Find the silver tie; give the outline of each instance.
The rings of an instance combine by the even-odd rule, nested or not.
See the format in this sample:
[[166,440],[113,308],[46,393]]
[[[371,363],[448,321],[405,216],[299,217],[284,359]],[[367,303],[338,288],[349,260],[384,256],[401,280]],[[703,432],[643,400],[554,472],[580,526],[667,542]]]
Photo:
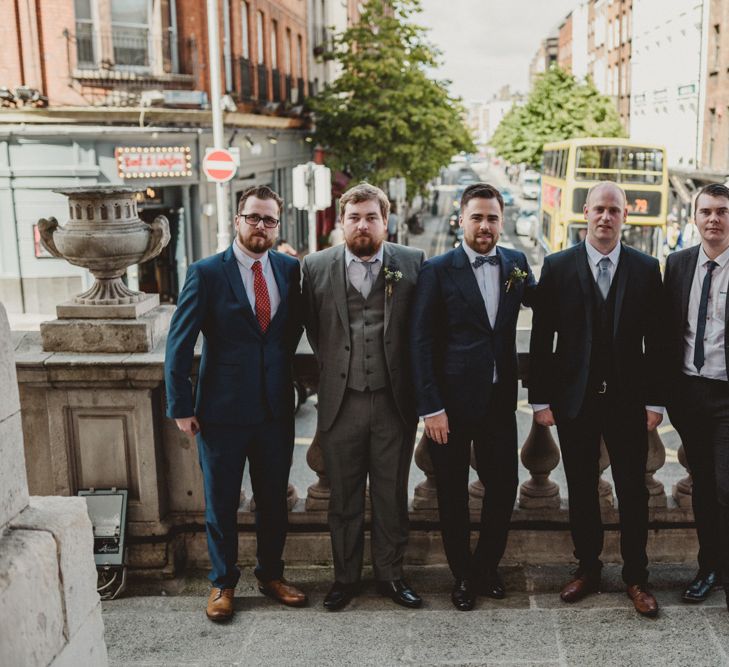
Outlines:
[[363,298],[367,299],[373,285],[374,280],[372,271],[373,263],[372,261],[362,261],[361,263],[364,269],[364,274],[360,288],[360,292]]
[[597,284],[604,300],[607,300],[611,282],[610,275],[610,268],[612,264],[611,260],[607,257],[603,257],[598,263]]

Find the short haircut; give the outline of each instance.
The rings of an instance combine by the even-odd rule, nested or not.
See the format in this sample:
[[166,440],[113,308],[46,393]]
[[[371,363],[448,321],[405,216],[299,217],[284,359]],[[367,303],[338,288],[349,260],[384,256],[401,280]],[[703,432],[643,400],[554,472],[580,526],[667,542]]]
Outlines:
[[344,193],[340,199],[340,218],[344,219],[345,210],[347,204],[351,203],[355,204],[373,200],[377,201],[379,205],[383,220],[387,220],[390,208],[390,203],[386,194],[379,188],[363,181],[349,189]]
[[273,200],[277,203],[280,215],[283,207],[283,199],[269,187],[264,185],[253,186],[244,191],[241,196],[238,205],[238,214],[240,215],[248,198],[253,197],[263,200]]
[[694,202],[695,208],[698,200],[701,195],[707,195],[713,197],[719,197],[729,199],[729,188],[721,183],[713,183],[703,187],[698,193]]
[[464,210],[470,200],[477,198],[490,199],[496,199],[499,204],[502,214],[504,210],[504,200],[499,190],[493,186],[489,184],[481,182],[470,185],[464,190],[460,200],[460,212]]
[[596,183],[589,188],[586,197],[585,201],[585,205],[589,208],[589,204],[590,198],[593,192],[601,187],[612,186],[618,190],[622,194],[624,205],[624,207],[627,207],[627,196],[624,190],[618,185],[613,181],[608,180],[604,180]]

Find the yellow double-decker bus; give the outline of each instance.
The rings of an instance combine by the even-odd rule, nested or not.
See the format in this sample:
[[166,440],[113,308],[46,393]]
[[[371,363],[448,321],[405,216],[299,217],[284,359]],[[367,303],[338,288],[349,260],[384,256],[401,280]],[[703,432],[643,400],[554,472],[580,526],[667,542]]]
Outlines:
[[621,186],[626,191],[628,210],[627,224],[623,227],[623,239],[626,244],[659,258],[665,237],[668,202],[668,178],[665,151],[661,146],[638,143],[632,140],[611,138],[581,138],[560,142],[544,144],[539,217],[540,224],[539,241],[545,253],[553,252],[581,242],[587,233],[583,210],[589,188],[599,181],[610,180]]

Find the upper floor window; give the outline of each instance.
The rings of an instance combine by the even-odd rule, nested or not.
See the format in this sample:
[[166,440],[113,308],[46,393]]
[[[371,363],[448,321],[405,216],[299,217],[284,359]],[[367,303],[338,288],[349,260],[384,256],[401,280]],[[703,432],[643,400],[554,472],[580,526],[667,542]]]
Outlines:
[[278,37],[278,22],[273,19],[272,23],[270,39],[271,41],[270,47],[271,59],[271,65],[272,69],[278,69],[277,35]]
[[248,2],[244,1],[241,4],[241,16],[242,38],[242,48],[241,53],[243,58],[248,60],[250,57],[250,50],[249,46],[250,42],[249,31],[249,7]]
[[284,43],[284,55],[285,61],[286,73],[293,76],[293,69],[292,54],[291,43],[292,35],[291,30],[287,27]]
[[264,17],[262,12],[258,10],[257,15],[257,63],[260,65],[264,64]]
[[80,67],[96,66],[97,61],[94,28],[94,19],[91,0],[75,0],[74,4],[75,10],[77,62]]
[[115,65],[124,67],[137,68],[147,68],[150,64],[150,28],[151,0],[111,0],[111,22],[113,57]]

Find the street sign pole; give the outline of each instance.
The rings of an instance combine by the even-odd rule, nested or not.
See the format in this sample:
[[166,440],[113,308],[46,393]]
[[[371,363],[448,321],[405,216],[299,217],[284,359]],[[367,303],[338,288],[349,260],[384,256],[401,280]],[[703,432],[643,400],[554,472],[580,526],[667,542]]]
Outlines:
[[313,254],[317,249],[316,211],[328,209],[331,205],[331,172],[327,167],[311,162],[295,166],[292,173],[293,179],[293,204],[298,210],[307,210],[308,232],[308,252]]
[[[224,149],[223,121],[221,103],[220,60],[218,22],[218,0],[207,0],[207,16],[208,32],[212,118],[214,149]],[[216,188],[217,236],[217,251],[220,252],[226,249],[230,243],[230,236],[229,229],[230,223],[227,192],[227,183],[217,182]]]
[[310,161],[307,165],[308,169],[307,174],[308,199],[309,203],[308,210],[308,249],[309,253],[316,252],[318,243],[316,224],[316,214],[317,210],[314,204],[315,200],[315,194],[314,163]]

